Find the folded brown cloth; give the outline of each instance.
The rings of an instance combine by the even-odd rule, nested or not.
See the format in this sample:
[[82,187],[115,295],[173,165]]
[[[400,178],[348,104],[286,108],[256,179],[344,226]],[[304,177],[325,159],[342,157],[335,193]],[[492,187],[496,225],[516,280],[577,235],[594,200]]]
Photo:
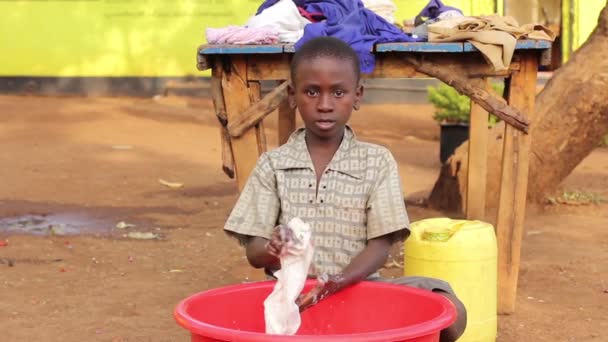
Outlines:
[[491,16],[466,17],[451,18],[434,23],[428,26],[429,42],[443,42],[466,41],[474,45],[494,67],[496,71],[502,71],[508,69],[514,53],[517,39],[532,39],[554,41],[556,35],[551,29],[539,24],[528,24],[520,26],[516,20],[509,16],[489,15]]

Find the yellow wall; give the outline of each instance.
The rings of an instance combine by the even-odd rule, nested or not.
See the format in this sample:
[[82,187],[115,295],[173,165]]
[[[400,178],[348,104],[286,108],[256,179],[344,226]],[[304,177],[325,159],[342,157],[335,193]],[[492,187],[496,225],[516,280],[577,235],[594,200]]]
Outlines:
[[255,0],[105,0],[98,1],[76,0],[16,1],[0,1],[0,41],[2,48],[0,76],[179,76],[198,73],[195,67],[195,48],[204,41],[204,27],[209,26],[224,26],[230,24],[243,24],[261,1]]
[[[263,0],[102,0],[98,1],[84,0],[63,1],[59,0],[35,1],[0,1],[0,41],[2,48],[2,62],[0,66],[0,76],[136,76],[163,77],[199,74],[195,68],[195,48],[204,42],[204,27],[219,27],[231,24],[243,24]],[[462,8],[466,14],[493,13],[493,0],[445,0],[446,4]],[[403,19],[415,16],[429,0],[398,0],[399,11],[397,17]]]
[[568,60],[572,52],[580,47],[587,39],[597,24],[600,12],[606,4],[606,0],[562,0],[562,30],[563,35],[562,42],[562,53],[564,62]]
[[[199,74],[195,67],[195,48],[204,42],[205,27],[218,27],[234,24],[243,24],[263,0],[111,0],[0,1],[0,41],[1,50],[0,76],[131,76],[166,77]],[[575,50],[583,43],[596,25],[599,12],[605,4],[605,0],[563,0],[565,4],[571,3],[574,18],[571,35],[566,32],[566,59],[569,45]],[[505,0],[487,0],[443,0],[446,4],[462,9],[466,15],[494,14],[496,7],[501,12]],[[395,0],[399,9],[396,17],[401,20],[414,17],[429,0]],[[569,8],[563,8],[564,22],[568,25]]]
[[575,3],[575,11],[573,31],[573,38],[572,45],[574,50],[582,45],[597,25],[599,14],[602,9],[606,4],[606,0],[577,0]]

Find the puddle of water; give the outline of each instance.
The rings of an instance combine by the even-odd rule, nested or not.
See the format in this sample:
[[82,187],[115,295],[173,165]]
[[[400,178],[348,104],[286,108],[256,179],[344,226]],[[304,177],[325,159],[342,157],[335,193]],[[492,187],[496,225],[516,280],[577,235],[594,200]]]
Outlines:
[[116,223],[106,219],[98,218],[88,215],[80,213],[58,213],[60,214],[38,215],[27,215],[15,217],[4,218],[0,218],[0,233],[10,233],[40,235],[65,235],[88,234],[111,234]]

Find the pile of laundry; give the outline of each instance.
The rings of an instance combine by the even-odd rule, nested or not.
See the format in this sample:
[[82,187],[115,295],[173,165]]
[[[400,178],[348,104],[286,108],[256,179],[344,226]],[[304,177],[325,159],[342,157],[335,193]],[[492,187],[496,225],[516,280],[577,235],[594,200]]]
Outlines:
[[233,26],[217,29],[211,28],[207,29],[207,41],[211,44],[256,44],[295,43],[296,49],[310,39],[321,36],[331,36],[341,39],[350,44],[360,57],[362,73],[369,73],[373,71],[375,62],[372,52],[375,44],[393,42],[405,42],[422,41],[404,32],[393,23],[396,7],[392,0],[367,0],[363,2],[359,0],[266,0],[260,6],[255,16],[251,17],[244,26]]
[[430,0],[415,18],[405,21],[402,26],[394,21],[397,8],[393,0],[265,0],[254,15],[242,26],[230,26],[222,28],[208,28],[206,33],[208,44],[295,44],[296,50],[308,40],[321,36],[333,36],[350,44],[360,57],[361,73],[371,73],[375,65],[375,59],[372,51],[375,44],[402,42],[419,42],[423,41],[438,42],[469,41],[476,47],[497,70],[503,70],[509,66],[518,38],[540,39],[553,41],[556,35],[544,26],[531,24],[520,26],[514,18],[495,15],[478,17],[465,16],[460,9],[444,5],[441,0]]
[[[344,22],[361,24],[361,28],[365,29],[362,21],[366,20],[369,24],[368,28],[382,28],[386,25],[395,35],[402,36],[403,32],[397,27],[389,27],[396,22],[394,15],[397,9],[393,0],[266,0],[259,7],[256,14],[248,20],[244,26],[233,26],[217,29],[211,28],[207,30],[207,40],[213,44],[256,44],[295,43],[305,36],[305,27],[310,24],[321,23],[325,26],[329,26]],[[360,21],[348,20],[348,15],[355,17]],[[365,32],[369,34],[378,34],[375,32]]]
[[422,38],[431,42],[451,42],[464,41],[469,42],[480,51],[486,60],[498,71],[507,70],[512,60],[518,39],[524,38],[551,41],[555,40],[556,34],[545,26],[538,24],[532,24],[520,25],[513,17],[496,15],[480,16],[464,16],[461,10],[453,7],[446,6],[439,0],[432,0],[415,18],[404,22],[404,31],[409,32],[412,36]]

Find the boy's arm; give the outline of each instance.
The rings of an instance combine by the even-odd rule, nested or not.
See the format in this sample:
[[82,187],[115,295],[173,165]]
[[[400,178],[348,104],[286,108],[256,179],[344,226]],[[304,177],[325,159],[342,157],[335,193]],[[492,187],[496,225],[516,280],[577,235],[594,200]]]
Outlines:
[[387,260],[392,243],[392,239],[390,235],[386,235],[369,240],[363,251],[357,255],[345,269],[340,274],[330,275],[326,281],[309,292],[303,295],[298,299],[297,303],[302,311],[308,307],[314,305],[328,296],[333,294],[353,284],[363,280],[383,266]]
[[344,269],[339,277],[342,278],[339,285],[343,288],[365,279],[371,274],[375,272],[383,266],[387,261],[391,245],[392,245],[391,240],[388,236],[382,236],[377,238],[369,240],[363,251],[354,258],[348,266]]
[[386,262],[388,258],[391,246],[397,241],[402,241],[406,239],[409,234],[409,230],[405,229],[369,240],[364,250],[353,259],[349,265],[345,268],[341,274],[335,275],[329,277],[338,280],[338,290],[349,286],[365,279],[370,275],[379,270]]
[[273,228],[276,224],[280,209],[280,203],[276,188],[276,176],[269,157],[266,153],[261,155],[234,207],[224,227],[224,231],[229,235],[237,239],[246,250],[247,259],[252,266],[258,268],[266,267],[272,269],[277,262],[277,258],[272,256],[272,250],[268,250],[266,246],[273,238],[274,233]]
[[246,255],[249,262],[253,267],[258,268],[266,268],[272,270],[280,268],[280,263],[279,258],[275,255],[271,254],[267,248],[270,240],[260,237],[252,237],[247,244],[246,251]]
[[265,268],[272,271],[280,269],[280,256],[285,253],[286,244],[293,239],[291,230],[285,226],[279,225],[273,229],[270,239],[268,239],[261,237],[250,237],[246,245],[246,255],[249,262],[254,268]]
[[378,180],[371,193],[368,201],[367,224],[367,231],[368,239],[367,246],[351,262],[342,272],[342,288],[364,279],[382,267],[386,261],[392,244],[398,241],[403,241],[409,234],[409,221],[405,207],[397,164],[392,155],[386,150]]

